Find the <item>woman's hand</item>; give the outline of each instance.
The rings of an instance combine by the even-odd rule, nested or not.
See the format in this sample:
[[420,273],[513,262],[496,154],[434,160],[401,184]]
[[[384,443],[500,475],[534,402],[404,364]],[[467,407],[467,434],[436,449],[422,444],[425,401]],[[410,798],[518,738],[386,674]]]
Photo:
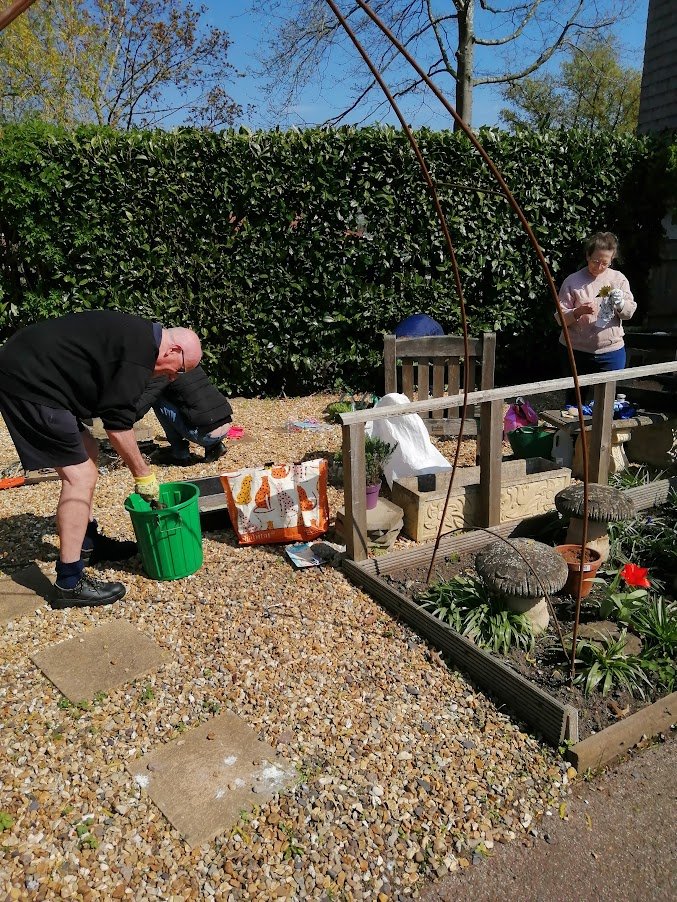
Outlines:
[[574,308],[573,311],[574,318],[577,322],[583,315],[596,315],[597,311],[596,303],[590,301],[582,304]]

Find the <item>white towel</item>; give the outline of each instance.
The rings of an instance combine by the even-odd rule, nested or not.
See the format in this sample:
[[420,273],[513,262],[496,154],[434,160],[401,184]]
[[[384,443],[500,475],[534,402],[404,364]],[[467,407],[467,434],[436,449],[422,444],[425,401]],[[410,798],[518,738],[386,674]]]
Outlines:
[[[452,466],[434,446],[422,418],[417,414],[405,414],[389,419],[380,419],[368,422],[366,426],[366,432],[391,444],[397,443],[397,447],[384,466],[384,474],[390,488],[394,481],[403,477],[435,473],[453,469]],[[378,408],[411,403],[405,394],[391,393],[381,398],[374,407]]]

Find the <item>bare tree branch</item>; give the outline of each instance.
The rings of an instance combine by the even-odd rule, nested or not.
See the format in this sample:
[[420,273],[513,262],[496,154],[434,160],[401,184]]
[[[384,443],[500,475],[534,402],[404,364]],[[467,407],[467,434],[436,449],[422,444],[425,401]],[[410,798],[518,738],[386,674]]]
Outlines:
[[[472,86],[507,83],[535,72],[561,51],[564,39],[574,40],[591,30],[603,28],[623,17],[636,0],[516,0],[508,5],[488,0],[370,0],[370,5],[425,68],[469,86],[465,97],[459,100],[470,108],[457,110],[467,122],[471,118]],[[370,78],[352,52],[324,0],[251,0],[254,10],[265,16],[274,30],[268,42],[268,51],[261,61],[259,72],[266,80],[273,102],[282,99],[277,111],[287,110],[311,81],[321,90],[325,81],[335,83],[338,76],[350,88],[350,99],[332,121],[374,115],[381,102],[369,88]],[[419,86],[410,70],[392,50],[380,32],[353,0],[348,11],[353,29],[372,58],[381,60],[380,72],[387,71],[389,84],[395,91],[414,94]],[[475,50],[491,51],[491,56],[478,57],[477,66],[474,59]],[[342,74],[336,75],[338,59]]]

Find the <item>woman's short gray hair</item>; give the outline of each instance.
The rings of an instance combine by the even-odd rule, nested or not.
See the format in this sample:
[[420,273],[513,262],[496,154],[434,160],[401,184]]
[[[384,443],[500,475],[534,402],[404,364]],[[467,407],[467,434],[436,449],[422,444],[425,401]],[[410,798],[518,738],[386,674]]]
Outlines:
[[612,232],[597,232],[588,238],[585,243],[585,248],[586,258],[590,257],[597,251],[611,251],[615,257],[618,251],[618,239]]

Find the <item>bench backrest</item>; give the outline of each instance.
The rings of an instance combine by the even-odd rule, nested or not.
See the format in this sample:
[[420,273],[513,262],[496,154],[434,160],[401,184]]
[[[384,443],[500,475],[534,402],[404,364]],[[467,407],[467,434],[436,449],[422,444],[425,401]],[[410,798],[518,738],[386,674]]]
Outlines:
[[[398,338],[391,334],[384,337],[385,393],[398,392],[404,394],[412,401],[457,394],[464,388],[464,346],[463,337],[450,335],[415,338]],[[496,336],[492,333],[484,333],[480,338],[468,338],[468,391],[489,389],[494,386]],[[431,412],[426,424],[431,432],[446,434],[455,434],[451,420],[459,416],[459,407],[455,407]],[[480,413],[471,406],[468,411],[468,417],[474,417]],[[449,431],[445,430],[444,424],[436,421],[449,421]]]

